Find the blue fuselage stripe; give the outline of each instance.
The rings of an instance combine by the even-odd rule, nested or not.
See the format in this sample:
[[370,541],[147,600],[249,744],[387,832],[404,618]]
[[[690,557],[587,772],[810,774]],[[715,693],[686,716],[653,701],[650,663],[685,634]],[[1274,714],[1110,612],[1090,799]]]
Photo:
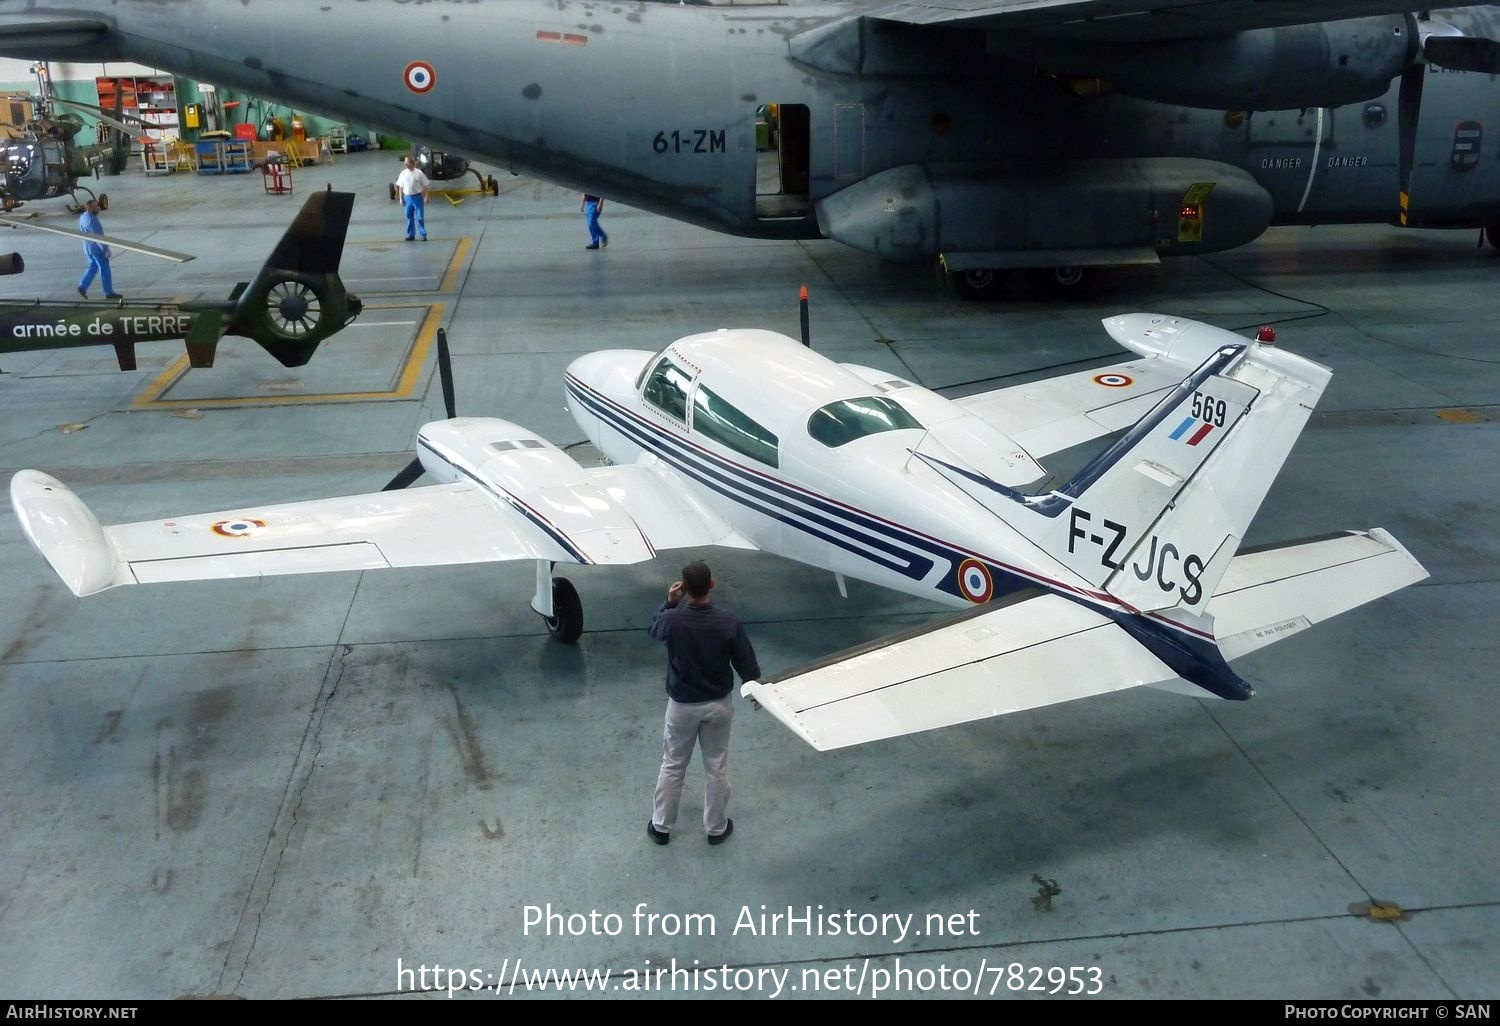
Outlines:
[[[1037,585],[1071,600],[1080,601],[1115,620],[1138,615],[1121,609],[1110,596],[1084,592],[1048,578],[1002,564],[977,552],[961,549],[831,501],[708,452],[627,409],[570,375],[566,379],[568,394],[603,423],[685,475],[737,503],[917,582],[924,579],[935,563],[928,555],[945,560],[955,569],[966,558],[980,559],[991,571],[995,583],[993,598]],[[956,597],[964,597],[954,573],[945,573],[933,587]],[[1151,617],[1166,628],[1211,641],[1207,635],[1172,621]],[[885,559],[870,551],[872,547],[898,558]]]

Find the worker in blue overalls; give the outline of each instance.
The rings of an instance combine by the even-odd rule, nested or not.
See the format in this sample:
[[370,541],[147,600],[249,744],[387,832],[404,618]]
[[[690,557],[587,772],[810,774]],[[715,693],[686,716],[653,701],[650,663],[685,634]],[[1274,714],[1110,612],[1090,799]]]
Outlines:
[[[114,292],[110,264],[110,249],[102,242],[86,241],[83,247],[89,263],[78,285],[78,293],[86,299],[88,295],[88,290],[96,276],[100,278],[107,300],[117,300],[123,298]],[[98,215],[100,209],[97,199],[91,198],[86,201],[84,212],[79,216],[79,230],[87,234],[103,236],[104,232]]]
[[592,250],[596,250],[608,245],[608,236],[599,224],[599,217],[602,212],[604,201],[601,197],[586,193],[581,195],[580,211],[585,213],[587,226],[590,234],[591,242],[584,248]]

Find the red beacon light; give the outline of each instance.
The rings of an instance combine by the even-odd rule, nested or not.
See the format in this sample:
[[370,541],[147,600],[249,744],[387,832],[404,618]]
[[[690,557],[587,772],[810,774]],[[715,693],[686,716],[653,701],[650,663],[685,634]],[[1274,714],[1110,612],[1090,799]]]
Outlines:
[[1274,328],[1270,326],[1262,326],[1258,330],[1255,340],[1259,343],[1267,345],[1274,345],[1276,341],[1276,334]]

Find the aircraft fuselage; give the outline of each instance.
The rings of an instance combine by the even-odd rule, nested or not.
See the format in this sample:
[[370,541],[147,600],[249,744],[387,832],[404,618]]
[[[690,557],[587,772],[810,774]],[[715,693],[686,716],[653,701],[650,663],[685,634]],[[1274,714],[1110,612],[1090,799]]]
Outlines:
[[[892,259],[921,259],[949,251],[1028,252],[1143,249],[1166,253],[1208,252],[1248,242],[1271,224],[1393,221],[1399,206],[1398,86],[1360,103],[1252,113],[1182,107],[1112,95],[1083,97],[1024,64],[985,52],[979,35],[943,36],[979,49],[938,59],[942,49],[856,73],[831,70],[804,41],[854,10],[849,6],[700,6],[509,0],[414,5],[387,0],[337,0],[312,6],[287,0],[183,0],[173,3],[58,1],[46,13],[111,26],[103,41],[52,44],[49,56],[79,59],[127,58],[452,150],[715,230],[770,239],[828,236]],[[1482,132],[1500,94],[1493,75],[1429,69],[1418,129],[1410,223],[1431,226],[1484,225],[1500,219],[1500,165]],[[929,190],[931,210],[892,224],[887,193],[906,188]],[[1197,231],[1178,229],[1183,184],[1208,186]],[[1476,34],[1497,35],[1486,7],[1448,12]],[[29,12],[23,0],[0,0],[0,16]],[[980,227],[938,223],[939,212],[962,221],[982,220]]]
[[[954,607],[985,603],[1020,589],[1039,586],[1114,607],[1119,605],[1037,549],[994,513],[913,455],[913,450],[934,449],[927,425],[897,428],[850,439],[809,433],[818,411],[842,400],[863,402],[882,393],[876,384],[771,332],[758,333],[719,344],[740,349],[740,359],[761,360],[774,345],[778,387],[770,398],[747,376],[706,368],[687,387],[693,427],[653,399],[642,383],[646,371],[657,366],[658,355],[639,351],[602,351],[576,360],[566,373],[567,406],[589,439],[615,464],[661,461],[697,497],[759,548],[799,562]],[[767,440],[762,446],[726,445],[708,427],[721,403],[754,412],[754,424],[746,417],[738,427]],[[661,356],[694,373],[695,337],[675,344]],[[969,418],[988,444],[1004,437],[930,392],[951,420]],[[1010,465],[987,468],[1020,477],[1043,472],[1020,453]],[[908,384],[902,391],[909,406],[920,389]],[[1001,453],[1020,449],[1010,442]]]

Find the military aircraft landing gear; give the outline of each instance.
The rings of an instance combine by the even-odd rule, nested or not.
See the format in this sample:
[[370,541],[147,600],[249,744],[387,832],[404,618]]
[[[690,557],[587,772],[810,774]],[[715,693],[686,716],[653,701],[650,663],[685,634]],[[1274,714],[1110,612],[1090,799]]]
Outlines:
[[966,300],[987,301],[995,299],[1000,293],[1005,283],[1006,273],[1005,269],[989,268],[974,268],[965,270],[944,272],[947,283],[956,296]]
[[581,601],[575,588],[567,578],[552,578],[552,596],[553,614],[549,617],[544,615],[543,620],[550,635],[556,640],[564,644],[575,644],[581,635],[583,624],[583,615]]
[[1054,294],[1074,294],[1083,290],[1090,281],[1089,268],[1077,265],[1065,265],[1048,268],[1036,268],[1029,272],[1030,279],[1039,289]]

